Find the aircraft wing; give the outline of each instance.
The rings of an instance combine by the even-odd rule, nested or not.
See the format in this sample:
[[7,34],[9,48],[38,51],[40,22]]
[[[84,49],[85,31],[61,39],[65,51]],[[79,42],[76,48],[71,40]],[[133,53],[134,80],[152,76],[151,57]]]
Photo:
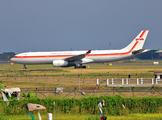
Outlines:
[[67,61],[78,61],[82,59],[87,55],[91,53],[91,50],[89,50],[84,54],[77,55],[70,57],[64,59]]
[[137,54],[144,53],[142,52],[147,52],[147,50],[145,49],[141,49],[133,51],[132,50],[132,54],[136,55]]

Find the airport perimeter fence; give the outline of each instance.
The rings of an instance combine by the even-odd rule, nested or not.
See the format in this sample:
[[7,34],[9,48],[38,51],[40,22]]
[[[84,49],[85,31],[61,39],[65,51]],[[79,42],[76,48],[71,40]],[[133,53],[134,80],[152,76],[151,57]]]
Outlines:
[[[160,79],[142,79],[144,78],[136,79],[131,79],[127,78],[123,79],[113,79],[115,78],[107,79],[92,79],[94,80],[88,79],[82,79],[78,78],[74,79],[57,78],[47,77],[20,77],[16,77],[11,79],[19,83],[23,82],[23,83],[27,82],[39,84],[40,83],[44,83],[45,85],[41,87],[21,87],[20,85],[21,92],[26,94],[30,92],[34,92],[35,95],[40,98],[48,97],[56,98],[54,97],[63,98],[78,98],[92,96],[98,96],[96,97],[103,96],[111,96],[119,94],[120,95],[124,97],[151,97],[162,97],[162,88],[161,90],[162,84],[162,80]],[[9,83],[10,79],[5,78],[4,81],[8,81]],[[51,85],[49,84],[53,84],[53,86]]]

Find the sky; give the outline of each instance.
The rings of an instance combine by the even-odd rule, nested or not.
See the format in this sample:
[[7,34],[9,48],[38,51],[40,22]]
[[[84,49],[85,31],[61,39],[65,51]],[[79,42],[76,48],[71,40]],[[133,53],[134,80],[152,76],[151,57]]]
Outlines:
[[103,50],[116,49],[120,49],[126,46],[139,34],[141,30],[149,30],[149,33],[145,42],[144,48],[149,49],[155,49],[162,48],[162,0],[0,0],[0,53],[7,52],[15,52],[16,54],[24,52],[53,51],[85,50]]

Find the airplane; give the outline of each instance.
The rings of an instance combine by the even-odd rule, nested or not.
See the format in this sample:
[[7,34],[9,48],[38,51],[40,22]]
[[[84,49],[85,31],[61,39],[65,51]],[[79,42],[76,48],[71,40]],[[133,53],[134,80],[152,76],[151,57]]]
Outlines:
[[10,59],[12,62],[22,64],[24,65],[24,69],[28,69],[26,67],[26,65],[41,64],[53,64],[54,67],[69,67],[74,66],[74,68],[85,68],[87,67],[82,65],[84,64],[93,63],[100,63],[117,61],[125,59],[147,51],[146,49],[143,49],[143,46],[147,36],[149,30],[142,30],[130,44],[124,48],[119,50],[96,50],[78,51],[64,51],[46,52],[31,52],[21,53],[16,55]]

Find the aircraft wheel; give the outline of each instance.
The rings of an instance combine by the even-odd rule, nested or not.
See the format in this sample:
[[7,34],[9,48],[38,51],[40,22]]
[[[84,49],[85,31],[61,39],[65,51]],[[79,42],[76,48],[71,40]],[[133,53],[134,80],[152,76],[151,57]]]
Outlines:
[[25,64],[23,69],[27,69]]
[[82,66],[82,68],[86,68],[86,66]]
[[77,69],[79,67],[75,65],[74,68]]

